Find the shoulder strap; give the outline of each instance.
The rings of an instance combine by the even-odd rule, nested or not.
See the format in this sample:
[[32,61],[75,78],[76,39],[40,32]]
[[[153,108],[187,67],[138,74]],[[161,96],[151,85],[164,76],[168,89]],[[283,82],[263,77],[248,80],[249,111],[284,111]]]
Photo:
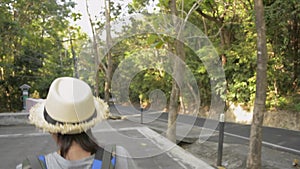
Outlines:
[[43,169],[47,169],[46,160],[44,155],[40,155],[39,157],[38,155],[38,160],[39,158],[40,162],[43,162],[41,164]]
[[92,169],[101,169],[102,167],[101,168],[102,164],[102,160],[103,150],[102,148],[98,148],[95,154],[95,159],[93,160]]
[[[25,169],[46,169],[46,166],[43,160],[42,162],[40,159],[40,157],[34,156],[28,156],[26,160],[24,160],[24,162],[22,164],[22,168]],[[43,155],[42,157],[44,157]]]
[[112,156],[115,156],[116,146],[117,145],[108,145],[106,146],[105,146],[103,154],[102,163],[103,161],[102,168],[103,169],[114,169],[115,167],[116,159],[117,158]]

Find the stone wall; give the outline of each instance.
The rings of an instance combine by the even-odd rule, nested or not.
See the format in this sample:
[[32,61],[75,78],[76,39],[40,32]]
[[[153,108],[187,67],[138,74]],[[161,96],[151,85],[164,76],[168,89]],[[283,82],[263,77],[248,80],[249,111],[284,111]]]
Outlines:
[[44,100],[42,99],[37,99],[29,98],[27,99],[26,100],[26,110],[24,111],[28,112],[30,112],[28,111],[32,108],[31,107],[40,102]]

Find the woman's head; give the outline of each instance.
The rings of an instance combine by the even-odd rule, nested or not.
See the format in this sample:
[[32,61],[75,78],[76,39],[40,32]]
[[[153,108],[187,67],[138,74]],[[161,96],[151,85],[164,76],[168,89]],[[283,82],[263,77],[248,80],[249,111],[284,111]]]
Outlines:
[[29,118],[30,122],[40,128],[51,133],[72,134],[78,134],[88,130],[93,127],[96,123],[100,121],[109,113],[108,106],[102,99],[93,97],[90,87],[84,81],[77,79],[69,77],[62,77],[54,80],[51,85],[46,99],[40,103],[37,104],[31,108]]

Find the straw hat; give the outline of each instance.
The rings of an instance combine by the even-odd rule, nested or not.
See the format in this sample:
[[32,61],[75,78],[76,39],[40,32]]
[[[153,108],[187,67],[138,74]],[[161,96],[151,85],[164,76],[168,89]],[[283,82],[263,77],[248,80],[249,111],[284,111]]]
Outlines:
[[58,78],[53,81],[50,87],[46,100],[38,103],[30,109],[29,121],[37,127],[49,132],[52,133],[73,134],[80,133],[89,129],[94,126],[97,122],[101,121],[108,112],[108,105],[102,100],[93,96],[90,87],[84,81],[77,79],[69,77],[61,77],[63,78]]

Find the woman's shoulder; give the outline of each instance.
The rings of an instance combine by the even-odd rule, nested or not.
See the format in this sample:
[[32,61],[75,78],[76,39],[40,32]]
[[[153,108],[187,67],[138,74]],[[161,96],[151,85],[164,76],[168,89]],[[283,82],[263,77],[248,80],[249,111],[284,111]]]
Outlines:
[[127,150],[127,149],[122,146],[116,146],[116,156],[117,160],[116,165],[116,169],[137,169],[137,167],[132,157]]
[[117,145],[116,148],[116,154],[119,155],[117,154],[124,155],[129,155],[128,151],[126,150],[128,149],[126,149],[122,146]]
[[83,159],[71,161],[66,159],[61,156],[56,152],[52,152],[54,153],[50,153],[45,156],[46,162],[48,168],[58,168],[60,167],[65,168],[76,167],[85,168],[89,168],[91,165],[93,161],[94,157],[94,155],[91,156]]

